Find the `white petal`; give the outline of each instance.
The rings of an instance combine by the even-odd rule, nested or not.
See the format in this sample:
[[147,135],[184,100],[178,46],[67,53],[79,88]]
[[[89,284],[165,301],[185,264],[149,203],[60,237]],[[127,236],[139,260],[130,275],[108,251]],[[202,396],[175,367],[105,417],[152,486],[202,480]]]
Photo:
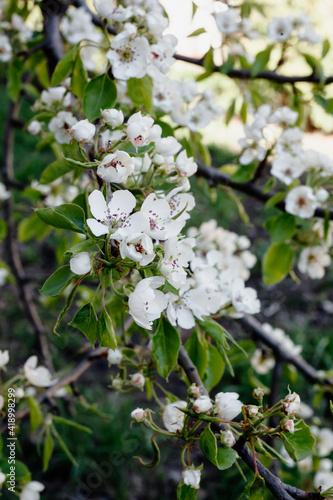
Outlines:
[[86,221],[88,226],[92,232],[95,236],[100,236],[104,234],[108,234],[108,230],[107,226],[99,222],[95,219],[92,219],[90,218]]
[[[107,205],[103,195],[100,190],[95,190],[89,195],[88,199],[90,207],[91,212],[94,217],[99,220],[105,220],[107,208]],[[100,234],[104,234],[106,233],[102,233]]]

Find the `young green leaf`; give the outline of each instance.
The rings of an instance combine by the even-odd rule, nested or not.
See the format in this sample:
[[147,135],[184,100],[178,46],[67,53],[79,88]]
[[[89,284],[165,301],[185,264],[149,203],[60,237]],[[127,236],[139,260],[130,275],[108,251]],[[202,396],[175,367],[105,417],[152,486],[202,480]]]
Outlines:
[[84,334],[91,344],[93,348],[97,337],[97,317],[93,306],[90,302],[81,308],[76,314],[72,321],[69,324],[69,325],[78,329]]
[[171,371],[177,363],[178,353],[180,346],[180,338],[178,332],[175,327],[171,325],[171,324],[165,316],[162,316],[159,320],[155,335],[153,337],[153,353],[156,363],[158,372],[163,378],[167,378]]
[[135,106],[139,109],[145,108],[146,112],[151,113],[153,105],[152,102],[153,82],[150,76],[146,75],[144,78],[140,79],[134,78],[130,78],[127,82],[128,91],[129,95],[133,102]]
[[72,273],[69,265],[65,265],[53,273],[45,282],[41,290],[40,291],[43,295],[48,296],[56,296],[60,294],[72,281],[75,277],[75,274]]
[[205,456],[215,465],[217,465],[217,443],[216,438],[210,427],[210,424],[208,424],[200,436],[200,447]]
[[217,466],[219,470],[224,470],[230,468],[235,462],[238,456],[237,452],[233,449],[228,447],[219,447],[217,453]]
[[48,465],[53,453],[54,446],[54,442],[50,432],[49,428],[47,428],[45,437],[44,441],[43,452],[43,472],[44,472],[48,469]]
[[75,232],[84,233],[85,216],[84,212],[80,206],[73,204],[64,204],[53,208],[48,208],[38,209],[34,212],[40,217],[40,219],[44,222],[49,225],[58,228],[70,230]]
[[275,243],[271,245],[265,254],[262,263],[262,269],[264,282],[268,285],[277,283],[283,280],[291,270],[294,256],[294,252],[289,244],[283,243]]
[[35,432],[36,430],[42,422],[43,420],[41,411],[39,403],[33,398],[28,396],[27,401],[30,408],[30,429],[31,433]]
[[69,76],[72,71],[73,66],[76,55],[78,52],[78,47],[76,46],[66,52],[62,59],[58,62],[56,67],[53,73],[51,83],[52,87],[56,87],[68,76]]
[[117,89],[115,83],[111,80],[107,74],[103,74],[90,80],[90,81],[85,88],[83,98],[83,109],[87,118],[91,121],[99,117],[101,108],[102,109],[112,108],[115,104],[117,99]]
[[114,330],[113,323],[105,307],[103,307],[102,311],[98,319],[98,325],[97,330],[98,334],[99,344],[102,347],[107,347],[113,349],[115,349],[117,345],[117,342]]
[[294,434],[286,433],[285,432],[281,433],[281,437],[285,446],[286,450],[291,458],[296,462],[300,461],[312,454],[313,447],[315,443],[315,439],[311,433],[310,427],[305,424],[303,420],[301,420],[295,425],[295,429]]

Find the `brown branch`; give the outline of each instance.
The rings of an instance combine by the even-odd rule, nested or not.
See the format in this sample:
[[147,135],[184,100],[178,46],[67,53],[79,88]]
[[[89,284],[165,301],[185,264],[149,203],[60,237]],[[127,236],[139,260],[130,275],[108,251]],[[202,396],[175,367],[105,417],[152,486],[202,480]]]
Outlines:
[[[197,161],[198,167],[197,176],[206,178],[211,186],[224,185],[232,188],[240,192],[250,196],[264,203],[265,203],[272,199],[277,194],[270,192],[266,193],[261,190],[262,189],[252,182],[238,183],[232,180],[230,176],[212,167],[208,167],[200,162]],[[320,207],[315,210],[314,217],[323,218],[325,217],[326,209]],[[277,203],[274,206],[284,212],[286,211],[285,206],[285,202],[282,200]],[[333,220],[333,210],[329,208],[328,212],[330,220]]]
[[[33,294],[29,284],[29,280],[26,275],[20,258],[17,239],[16,228],[13,216],[13,200],[11,195],[8,199],[4,201],[4,218],[7,225],[7,230],[6,247],[9,265],[13,275],[17,283],[18,294],[24,309],[26,316],[31,324],[37,339],[39,350],[45,361],[48,368],[53,372],[53,367],[46,336],[47,331],[43,325],[33,299]],[[10,189],[12,186],[8,180],[14,178],[13,158],[14,144],[14,137],[13,120],[18,111],[19,105],[10,101],[3,140],[3,155],[2,176],[4,184]]]
[[259,339],[267,345],[273,350],[274,354],[278,356],[280,360],[293,365],[312,383],[321,385],[325,384],[332,388],[333,388],[333,379],[329,377],[320,377],[315,369],[300,356],[296,356],[291,352],[286,350],[263,329],[259,321],[249,315],[245,315],[244,317],[237,320],[244,326],[246,330],[250,331],[255,337]]
[[[257,459],[255,464],[253,456],[246,443],[242,438],[239,438],[233,448],[236,450],[239,456],[250,469],[255,472],[256,468],[261,476],[265,481],[267,487],[278,500],[288,500],[297,499],[301,500],[305,499],[312,500],[318,500],[322,497],[317,493],[311,492],[305,492],[294,487],[285,484],[262,465]],[[178,360],[179,365],[183,368],[190,382],[203,387],[201,392],[206,395],[208,394],[195,366],[191,360],[185,348],[181,346],[179,351]]]
[[[223,74],[235,79],[245,80],[262,79],[281,84],[287,83],[291,84],[304,82],[325,85],[333,83],[333,75],[325,78],[318,74],[314,73],[305,76],[299,75],[290,76],[279,74],[275,71],[271,71],[267,70],[259,72],[254,78],[251,74],[251,70],[245,69],[232,69]],[[204,57],[198,58],[181,55],[176,53],[174,56],[177,60],[200,66],[204,66]],[[214,66],[213,72],[221,73],[221,66]]]

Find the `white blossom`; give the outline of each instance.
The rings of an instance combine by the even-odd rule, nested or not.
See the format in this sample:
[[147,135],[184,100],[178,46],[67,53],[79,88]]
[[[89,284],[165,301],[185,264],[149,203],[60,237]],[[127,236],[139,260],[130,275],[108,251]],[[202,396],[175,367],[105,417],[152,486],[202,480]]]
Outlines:
[[24,373],[26,378],[31,385],[38,387],[48,387],[54,383],[55,383],[55,380],[52,380],[52,375],[46,367],[42,366],[37,367],[38,361],[37,356],[33,355],[33,356],[29,357],[25,363],[23,367]]
[[199,489],[200,486],[201,472],[199,469],[187,468],[182,473],[183,483],[188,486],[195,489]]
[[223,10],[214,14],[215,20],[218,28],[221,33],[226,34],[231,34],[239,31],[241,18],[240,17],[239,10],[234,8],[228,8],[227,10]]
[[58,143],[63,144],[69,144],[71,140],[70,130],[73,125],[77,123],[77,119],[73,115],[71,112],[64,111],[60,111],[54,118],[52,118],[48,126],[49,130],[53,133],[55,138]]
[[6,364],[8,364],[9,360],[9,354],[8,350],[1,351],[0,349],[0,370],[3,369],[5,369]]
[[131,385],[135,386],[134,387],[142,389],[144,387],[145,383],[145,378],[143,374],[139,373],[136,373],[131,376]]
[[115,153],[106,155],[102,161],[99,165],[97,169],[97,173],[104,181],[116,183],[121,183],[125,181],[128,177],[134,170],[135,162],[133,158],[127,153],[123,151],[116,151]]
[[90,272],[91,268],[90,254],[87,252],[81,252],[76,255],[70,259],[70,269],[73,273],[78,275],[82,275],[86,274]]
[[163,423],[166,429],[170,432],[174,432],[181,431],[183,427],[184,420],[185,414],[177,408],[185,409],[187,407],[187,403],[184,401],[177,401],[166,405],[162,415]]
[[29,481],[23,488],[19,496],[19,500],[39,500],[40,498],[40,492],[44,490],[45,486],[41,483],[37,481]]
[[219,392],[215,397],[216,407],[216,411],[218,416],[221,420],[232,421],[241,411],[243,403],[239,401],[239,394],[235,392]]
[[231,301],[237,313],[255,314],[260,312],[260,302],[257,297],[257,293],[255,289],[249,287],[245,287],[244,281],[240,278],[236,278],[232,284],[231,289]]
[[0,34],[0,61],[3,62],[9,62],[12,58],[13,53],[12,51],[12,47],[10,43],[9,39],[6,35],[2,34],[1,36]]
[[291,19],[288,17],[278,17],[280,18],[275,17],[268,25],[267,32],[267,38],[273,41],[278,42],[278,41],[283,42],[289,39],[292,33],[293,28]]
[[133,261],[138,263],[142,266],[146,266],[154,260],[155,255],[154,248],[152,240],[149,236],[144,233],[134,233],[129,235],[121,242],[120,247],[120,254],[123,259],[128,258]]
[[143,422],[145,419],[145,411],[141,408],[137,408],[131,412],[131,418],[133,419],[137,422]]
[[29,124],[27,128],[28,132],[32,135],[36,135],[39,134],[42,128],[42,126],[40,122],[36,120],[32,120]]
[[108,352],[107,358],[109,365],[116,364],[117,366],[121,362],[123,358],[123,354],[122,353],[119,349],[115,348],[116,349],[109,349]]
[[221,444],[225,445],[225,446],[230,448],[233,447],[236,442],[235,437],[231,430],[226,430],[228,431],[221,432],[221,436],[220,441],[221,439]]
[[193,410],[198,413],[204,413],[210,410],[213,406],[211,401],[209,397],[207,396],[202,395],[197,398],[193,403]]
[[159,138],[161,135],[161,127],[157,125],[154,125],[154,121],[151,117],[143,116],[139,112],[132,115],[129,119],[127,123],[127,128],[126,132],[128,137],[133,145],[133,146],[138,147],[145,146]]
[[313,216],[318,205],[317,201],[312,188],[308,186],[300,186],[294,188],[289,191],[285,199],[285,207],[287,212],[305,219]]
[[324,492],[329,489],[333,487],[333,464],[332,460],[328,459],[324,459],[319,462],[319,469],[314,477],[314,486],[317,488],[321,487],[321,492]]
[[111,43],[111,48],[106,55],[112,66],[112,71],[116,79],[127,80],[131,78],[143,78],[147,72],[148,60],[150,51],[147,39],[143,37],[139,37],[131,39],[128,33],[126,37],[118,38],[121,34],[115,37]]
[[308,247],[302,250],[299,258],[298,265],[299,270],[303,273],[307,275],[312,279],[320,279],[324,277],[325,271],[325,267],[329,266],[331,262],[331,259],[326,248],[319,246],[313,247]]
[[6,188],[6,186],[2,183],[0,181],[0,201],[4,201],[10,198],[10,193]]
[[47,107],[51,107],[51,106],[56,104],[57,105],[64,104],[65,106],[65,102],[67,95],[65,98],[65,95],[67,91],[66,87],[62,86],[57,86],[59,87],[51,87],[46,90],[43,90],[41,94],[41,102],[47,106]]
[[128,302],[129,308],[129,313],[138,325],[149,330],[152,330],[152,321],[159,318],[162,312],[167,306],[168,299],[166,295],[157,289],[163,285],[166,279],[156,276],[141,280],[136,286],[134,291],[130,294]]
[[73,125],[70,130],[70,134],[73,139],[79,142],[90,142],[94,136],[95,134],[96,129],[95,125],[90,123],[88,119],[86,119],[78,122]]
[[284,400],[283,403],[284,413],[285,411],[286,415],[291,416],[295,415],[300,409],[300,399],[299,395],[294,392],[287,395]]
[[289,153],[281,153],[278,157],[274,159],[272,163],[271,174],[282,182],[287,185],[291,184],[293,180],[298,178],[302,175],[305,170],[305,166],[304,165],[299,158],[294,156]]
[[105,109],[101,111],[101,115],[104,121],[109,125],[113,127],[116,127],[122,124],[124,120],[124,116],[122,111],[121,110],[113,109]]

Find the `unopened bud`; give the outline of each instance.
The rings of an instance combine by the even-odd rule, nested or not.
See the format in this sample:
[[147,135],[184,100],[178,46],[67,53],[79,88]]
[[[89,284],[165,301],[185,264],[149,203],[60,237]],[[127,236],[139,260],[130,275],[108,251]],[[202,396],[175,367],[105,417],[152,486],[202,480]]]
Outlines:
[[145,383],[145,378],[141,373],[137,373],[131,376],[131,384],[135,387],[140,389],[144,387]]
[[294,392],[295,393],[291,393],[286,396],[283,402],[284,411],[286,415],[291,416],[295,415],[296,413],[300,411],[300,398],[298,394]]
[[221,439],[221,444],[226,445],[224,446],[229,447],[231,448],[236,442],[235,438],[232,432],[233,431],[228,430],[227,431],[221,432],[221,436],[220,441]]
[[255,417],[258,413],[259,409],[257,406],[253,405],[249,405],[245,407],[247,415],[251,418]]
[[265,393],[263,389],[259,387],[255,389],[254,389],[252,393],[252,396],[256,399],[260,400],[264,397]]
[[112,387],[116,390],[121,390],[123,387],[123,380],[118,378],[116,378],[112,380]]
[[289,419],[288,419],[281,422],[281,427],[284,431],[289,433],[294,434],[294,421]]
[[209,411],[212,407],[212,403],[209,397],[203,395],[196,399],[193,404],[193,410],[198,413],[201,413]]
[[198,398],[200,395],[200,389],[195,385],[197,384],[192,384],[188,389],[188,395],[191,397]]
[[142,422],[145,420],[146,416],[146,411],[141,408],[137,408],[131,412],[131,418],[135,420],[137,422]]

